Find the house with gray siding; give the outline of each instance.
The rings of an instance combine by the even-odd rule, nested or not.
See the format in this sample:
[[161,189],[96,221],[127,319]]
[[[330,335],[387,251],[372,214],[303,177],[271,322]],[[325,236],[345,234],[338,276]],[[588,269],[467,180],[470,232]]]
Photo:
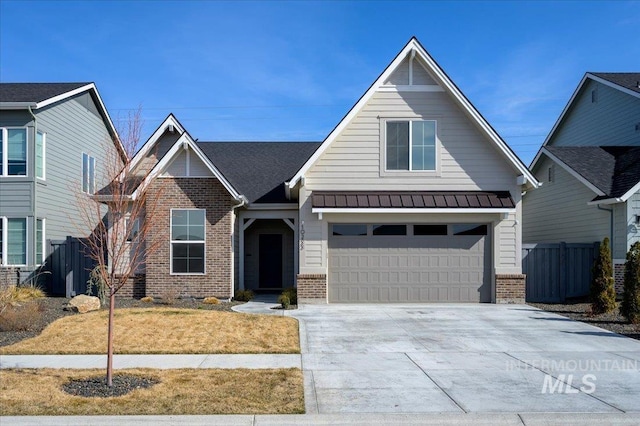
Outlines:
[[521,268],[522,193],[538,187],[538,181],[414,37],[410,40],[323,141],[317,143],[287,142],[201,142],[194,139],[174,115],[169,115],[132,159],[131,170],[139,185],[130,196],[143,191],[162,191],[162,210],[154,218],[154,230],[163,233],[163,243],[145,262],[146,284],[140,294],[155,296],[172,289],[184,296],[230,298],[239,289],[275,291],[295,285],[301,303],[354,302],[524,302],[524,279]]
[[530,168],[542,185],[538,190],[526,193],[523,198],[523,239],[525,243],[592,243],[610,237],[617,284],[621,284],[626,253],[632,244],[640,239],[640,73],[587,73],[582,79],[533,161]]
[[116,148],[112,141],[117,140],[116,131],[94,83],[0,83],[0,285],[15,284],[25,280],[37,269],[47,262],[47,241],[63,239],[68,236],[85,237],[92,232],[79,218],[77,196],[90,196],[105,183],[105,146]]

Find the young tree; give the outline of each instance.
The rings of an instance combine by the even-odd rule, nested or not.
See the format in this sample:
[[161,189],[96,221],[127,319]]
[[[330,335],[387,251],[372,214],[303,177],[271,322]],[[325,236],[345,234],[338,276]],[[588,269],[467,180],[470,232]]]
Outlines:
[[616,297],[614,285],[613,273],[611,255],[609,244],[609,238],[605,237],[600,247],[599,253],[594,263],[592,270],[592,279],[590,287],[590,294],[592,314],[600,314],[613,311],[616,306]]
[[115,294],[144,268],[145,260],[149,254],[158,249],[161,232],[151,232],[154,220],[158,216],[161,191],[143,191],[149,177],[144,174],[138,174],[132,166],[132,159],[139,143],[142,124],[140,108],[129,115],[124,128],[119,131],[121,139],[105,141],[104,157],[99,159],[105,167],[105,175],[102,179],[107,185],[91,196],[81,193],[77,194],[80,225],[93,230],[89,238],[84,240],[85,248],[89,255],[96,263],[95,273],[98,280],[106,286],[109,303],[107,355],[107,384],[112,387]]
[[620,310],[620,313],[632,323],[640,323],[640,242],[636,242],[631,247],[626,257],[624,279],[624,287],[623,298]]

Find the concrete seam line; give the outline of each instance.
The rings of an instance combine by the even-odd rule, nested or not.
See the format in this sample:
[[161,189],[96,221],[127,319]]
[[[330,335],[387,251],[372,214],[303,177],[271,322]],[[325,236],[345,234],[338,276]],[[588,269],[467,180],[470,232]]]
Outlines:
[[522,424],[526,426],[526,424],[523,419],[521,415],[518,412],[517,416],[521,422]]
[[423,368],[419,365],[406,353],[403,354],[428,377],[448,398],[460,409],[466,414],[468,414],[468,411],[463,408],[450,394],[446,391],[432,378],[430,376]]
[[[565,380],[561,380],[566,385],[572,388],[577,390],[577,391],[597,400],[621,412],[622,413],[626,413],[625,411],[606,401],[600,398],[582,391],[571,383],[567,383]],[[532,368],[544,374],[552,377],[556,380],[560,380],[560,379],[554,375],[539,368],[534,365],[527,362],[518,358],[510,353],[503,352],[508,356],[531,367]]]

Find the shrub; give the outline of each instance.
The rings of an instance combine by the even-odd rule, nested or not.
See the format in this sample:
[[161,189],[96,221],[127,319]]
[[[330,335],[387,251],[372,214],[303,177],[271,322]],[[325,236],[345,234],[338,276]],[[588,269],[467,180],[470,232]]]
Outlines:
[[0,311],[9,305],[19,304],[41,298],[45,297],[45,293],[36,285],[26,285],[22,286],[9,286],[0,291]]
[[24,331],[32,329],[35,324],[38,323],[42,316],[43,308],[38,301],[31,301],[21,304],[15,303],[6,305],[2,310],[0,314],[0,331]]
[[220,303],[219,299],[218,299],[215,297],[207,297],[205,298],[204,298],[202,303],[205,304],[216,305]]
[[609,238],[605,237],[600,247],[598,256],[594,262],[592,270],[592,278],[590,288],[590,297],[592,313],[596,315],[613,311],[616,306],[616,297],[614,283],[611,255],[609,244]]
[[234,300],[247,302],[251,300],[255,297],[254,293],[250,290],[239,290],[235,292]]
[[278,298],[277,300],[281,305],[283,309],[288,309],[291,303],[290,304],[290,300],[288,296],[284,294],[281,294]]
[[179,297],[180,296],[180,292],[178,287],[177,286],[173,286],[168,288],[167,288],[162,292],[160,296],[162,303],[169,305],[170,305],[174,304]]
[[148,296],[141,298],[140,301],[146,303],[152,303],[154,300],[154,298],[150,296]]
[[285,295],[289,298],[290,302],[293,306],[298,304],[297,297],[297,289],[293,287],[291,287],[283,290],[282,294]]
[[631,247],[626,257],[624,279],[623,299],[620,309],[620,313],[629,321],[633,324],[640,323],[640,242],[636,242]]

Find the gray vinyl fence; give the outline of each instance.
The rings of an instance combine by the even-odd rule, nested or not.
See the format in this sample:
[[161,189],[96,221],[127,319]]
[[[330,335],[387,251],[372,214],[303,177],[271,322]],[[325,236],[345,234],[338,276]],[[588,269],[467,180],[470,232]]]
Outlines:
[[548,244],[523,244],[522,266],[523,272],[526,276],[526,301],[542,303],[563,303],[569,298],[585,296],[589,294],[591,275],[591,269],[599,248],[599,242],[589,244],[570,244],[566,243]]
[[47,275],[47,293],[51,295],[70,297],[80,294],[86,294],[87,288],[87,282],[90,272],[95,266],[95,261],[88,256],[80,238],[68,237],[64,240],[49,240],[47,256],[48,260],[47,264],[50,274]]

